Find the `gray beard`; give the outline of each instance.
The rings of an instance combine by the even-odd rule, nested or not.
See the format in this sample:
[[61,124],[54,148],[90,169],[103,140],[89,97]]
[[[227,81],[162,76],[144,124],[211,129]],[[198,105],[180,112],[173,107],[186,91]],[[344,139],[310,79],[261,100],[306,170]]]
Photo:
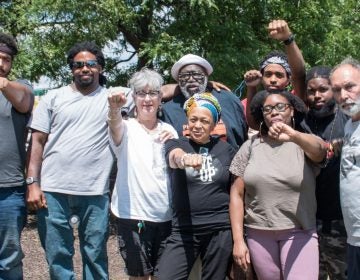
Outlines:
[[200,94],[205,92],[206,90],[207,85],[208,81],[208,77],[205,77],[204,79],[204,83],[199,85],[199,86],[198,90],[194,92],[189,92],[186,88],[186,84],[184,87],[180,86],[180,89],[182,93],[185,97],[187,99],[189,99],[192,95],[196,94]]

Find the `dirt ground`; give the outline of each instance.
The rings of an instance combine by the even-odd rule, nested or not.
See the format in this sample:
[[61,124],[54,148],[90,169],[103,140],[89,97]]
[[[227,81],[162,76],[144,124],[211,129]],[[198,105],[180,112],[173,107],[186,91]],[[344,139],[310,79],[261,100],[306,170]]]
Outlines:
[[[23,231],[22,236],[22,246],[25,256],[23,262],[24,280],[48,280],[49,278],[48,270],[44,252],[41,246],[37,231],[36,222],[36,217],[33,215],[29,215],[27,225]],[[109,272],[111,280],[123,280],[128,279],[124,271],[124,265],[121,257],[118,252],[118,246],[115,234],[112,230],[108,243]],[[75,237],[75,250],[74,265],[77,279],[82,279],[82,263],[79,251],[78,237]]]

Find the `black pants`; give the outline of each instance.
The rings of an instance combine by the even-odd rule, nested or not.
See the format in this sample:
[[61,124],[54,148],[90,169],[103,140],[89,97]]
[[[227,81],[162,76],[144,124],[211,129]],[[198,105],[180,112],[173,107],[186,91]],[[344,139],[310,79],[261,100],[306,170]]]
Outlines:
[[202,262],[202,280],[221,280],[225,279],[229,263],[232,253],[232,240],[231,231],[229,228],[228,230],[216,231],[206,234],[186,234],[178,232],[172,232],[167,241],[165,249],[160,260],[159,269],[159,280],[178,280],[187,279],[189,275],[196,258],[200,255]]

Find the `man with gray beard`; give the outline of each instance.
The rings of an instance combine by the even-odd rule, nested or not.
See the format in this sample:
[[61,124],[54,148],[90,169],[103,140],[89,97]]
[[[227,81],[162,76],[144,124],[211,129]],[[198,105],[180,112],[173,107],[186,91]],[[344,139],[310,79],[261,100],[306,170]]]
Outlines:
[[238,98],[230,92],[222,90],[219,92],[207,88],[208,80],[209,75],[212,73],[213,69],[209,62],[203,58],[199,56],[191,54],[187,54],[178,60],[173,66],[171,70],[172,77],[177,81],[182,94],[177,95],[171,100],[164,104],[162,109],[163,115],[163,120],[173,126],[179,135],[188,136],[187,119],[183,107],[186,100],[194,94],[198,93],[211,92],[218,100],[223,109],[220,121],[212,132],[213,135],[217,135],[222,139],[226,141],[235,148],[238,149],[247,138],[247,126],[242,104]]
[[347,250],[348,280],[360,279],[360,61],[349,58],[334,67],[330,75],[331,86],[334,96],[341,110],[350,117],[345,126],[340,168],[340,197],[341,205],[347,236]]

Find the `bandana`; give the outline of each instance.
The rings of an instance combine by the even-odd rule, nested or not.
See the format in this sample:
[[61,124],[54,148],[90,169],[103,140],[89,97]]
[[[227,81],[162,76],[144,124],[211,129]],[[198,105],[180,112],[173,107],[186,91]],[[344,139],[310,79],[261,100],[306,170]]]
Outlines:
[[219,121],[221,113],[221,107],[218,101],[211,93],[207,92],[205,93],[199,94],[195,94],[186,101],[184,105],[184,109],[187,116],[188,116],[192,109],[198,107],[203,107],[208,109],[211,113],[215,124]]
[[270,64],[276,64],[280,65],[284,68],[288,75],[291,75],[291,72],[290,67],[287,60],[286,60],[281,57],[277,56],[273,56],[264,61],[260,64],[260,72],[264,72],[262,71]]
[[14,56],[15,54],[14,50],[13,50],[6,45],[7,44],[1,43],[0,44],[0,52],[6,53],[7,54],[11,56]]

